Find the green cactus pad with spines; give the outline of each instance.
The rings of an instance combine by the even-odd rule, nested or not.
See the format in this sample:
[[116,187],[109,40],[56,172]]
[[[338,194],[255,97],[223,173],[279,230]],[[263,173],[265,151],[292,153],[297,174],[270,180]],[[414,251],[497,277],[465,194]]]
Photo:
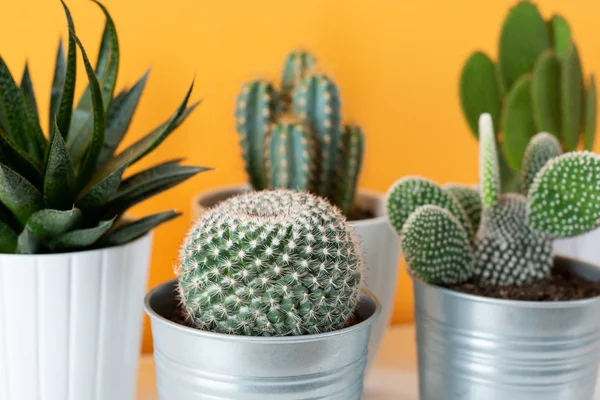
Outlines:
[[526,285],[545,278],[549,275],[552,262],[552,242],[550,236],[536,232],[527,225],[527,201],[524,196],[517,194],[508,194],[502,196],[494,207],[487,209],[483,217],[482,226],[478,234],[475,252],[475,275],[478,281],[484,284],[499,286],[515,285],[519,286]]
[[568,23],[565,18],[559,15],[554,15],[547,23],[550,34],[552,45],[557,56],[562,59],[571,40],[571,31]]
[[316,192],[323,197],[329,197],[332,193],[332,189],[336,175],[339,143],[341,137],[340,116],[340,103],[338,89],[330,77],[320,74],[311,76],[297,85],[294,94],[294,113],[308,124],[316,136],[321,150],[320,159],[320,168],[319,185]]
[[594,74],[591,74],[590,76],[588,85],[586,89],[585,118],[584,137],[584,148],[591,151],[593,149],[596,130],[596,111],[597,99],[595,79]]
[[473,232],[477,232],[479,228],[482,210],[482,203],[480,193],[476,187],[453,183],[450,183],[443,186],[443,189],[453,197],[461,206],[468,218],[473,229]]
[[266,188],[268,183],[264,159],[266,134],[275,117],[276,107],[276,91],[269,82],[259,80],[250,82],[244,85],[238,97],[236,108],[237,130],[241,137],[241,146],[247,172],[253,187],[257,190],[262,190]]
[[312,334],[337,330],[345,325],[355,310],[360,294],[360,284],[363,265],[360,247],[354,232],[340,212],[325,200],[304,192],[280,190],[247,193],[223,202],[202,216],[188,234],[180,254],[178,288],[184,312],[192,323],[200,329],[229,334],[259,336],[278,336]]
[[310,134],[302,124],[296,123],[277,123],[272,126],[267,137],[267,164],[266,162],[269,183],[269,187],[274,188],[284,188],[296,190],[313,190],[315,178],[316,168],[314,161],[315,144]]
[[526,195],[537,174],[548,161],[562,154],[560,144],[554,136],[548,133],[542,132],[534,136],[531,140],[526,150],[523,162],[522,185],[522,191],[524,195]]
[[546,24],[536,6],[528,1],[522,1],[510,9],[502,27],[499,43],[499,65],[504,86],[508,92],[518,79],[524,74],[531,71],[533,65],[541,53],[550,46],[550,38]]
[[426,205],[417,208],[407,220],[400,234],[401,245],[406,262],[411,273],[426,282],[436,284],[451,284],[463,282],[470,278],[474,270],[474,261],[469,236],[459,221],[446,209],[433,205]]
[[560,85],[560,63],[558,58],[553,50],[550,49],[543,52],[534,66],[531,84],[531,102],[536,129],[539,132],[544,131],[561,138],[561,118]]
[[585,151],[566,153],[549,161],[538,173],[529,191],[528,222],[533,229],[558,237],[570,237],[585,233],[600,226],[600,156],[589,152]]
[[480,194],[483,207],[491,207],[496,203],[500,193],[500,173],[498,163],[498,157],[492,120],[490,114],[481,114],[479,121],[479,164],[480,186]]
[[458,202],[454,197],[447,193],[437,184],[429,180],[418,177],[404,177],[397,181],[388,191],[386,199],[386,205],[389,222],[398,234],[402,231],[403,227],[410,216],[417,208],[427,205],[434,205],[448,210],[460,223],[470,239],[473,235],[473,229],[464,211]]
[[463,112],[470,127],[475,136],[478,136],[478,122],[479,118],[482,113],[487,113],[491,114],[494,125],[494,130],[497,131],[501,106],[501,96],[497,82],[497,76],[496,67],[491,59],[485,54],[481,52],[475,52],[469,58],[463,68],[460,80],[460,98]]
[[357,190],[359,174],[362,166],[364,147],[364,136],[359,126],[348,125],[344,127],[340,144],[341,145],[339,155],[337,176],[335,184],[336,190],[334,198],[334,203],[340,207],[345,215],[348,215],[354,204],[355,196]]
[[295,51],[288,54],[285,61],[284,66],[281,83],[281,97],[287,101],[291,101],[293,91],[296,84],[309,77],[314,72],[316,61],[314,57],[310,53],[303,51]]
[[566,151],[570,151],[575,150],[578,144],[583,125],[584,105],[584,89],[583,74],[577,48],[572,41],[566,49],[561,70],[561,93],[560,95],[562,112],[561,117],[562,124],[561,128],[562,136],[562,142]]
[[532,99],[532,74],[526,74],[521,77],[506,96],[504,106],[501,123],[503,128],[503,134],[502,149],[508,165],[515,171],[521,170],[522,166],[522,158],[529,141],[532,136],[537,132],[533,116]]

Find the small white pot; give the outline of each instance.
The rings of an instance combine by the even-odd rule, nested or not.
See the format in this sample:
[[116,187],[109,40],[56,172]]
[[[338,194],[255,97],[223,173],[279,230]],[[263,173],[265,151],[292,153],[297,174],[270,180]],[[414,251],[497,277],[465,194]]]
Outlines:
[[554,240],[554,253],[559,255],[576,259],[596,265],[600,265],[600,228],[583,235],[567,239]]
[[[370,365],[376,357],[383,335],[390,322],[394,303],[400,253],[398,238],[389,226],[387,222],[384,196],[376,193],[360,190],[356,202],[361,209],[370,210],[374,213],[375,218],[350,222],[357,232],[361,240],[361,245],[365,259],[365,286],[377,296],[382,306],[382,312],[380,318],[373,324],[368,355]],[[222,201],[252,189],[247,185],[233,185],[202,193],[193,199],[192,208],[192,214],[195,221],[204,211]]]
[[89,251],[39,255],[18,255],[0,254],[0,400],[133,400],[135,396],[138,363],[141,341],[144,293],[146,288],[152,238],[150,234],[123,246]]

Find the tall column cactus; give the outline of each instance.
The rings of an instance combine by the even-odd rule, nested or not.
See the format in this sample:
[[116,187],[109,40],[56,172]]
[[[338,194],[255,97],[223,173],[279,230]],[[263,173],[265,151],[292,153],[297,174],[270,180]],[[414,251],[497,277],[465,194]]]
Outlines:
[[415,177],[402,178],[389,189],[387,200],[389,222],[399,235],[408,266],[412,274],[425,281],[437,284],[451,284],[471,279],[483,285],[526,285],[548,277],[552,266],[552,240],[558,238],[569,237],[587,232],[600,226],[600,156],[586,151],[560,154],[560,148],[555,138],[547,133],[539,133],[531,139],[526,149],[522,175],[526,178],[524,194],[516,193],[501,194],[500,173],[492,120],[490,114],[483,114],[479,119],[480,153],[480,177],[479,192],[481,211],[479,226],[474,235],[471,229],[477,219],[471,215],[478,204],[473,198],[473,188],[454,185],[443,188],[423,178]]
[[[236,111],[237,129],[241,136],[241,146],[251,184],[257,190],[272,188],[306,189],[328,199],[340,208],[346,216],[353,208],[362,163],[364,148],[364,136],[359,126],[346,126],[341,123],[339,90],[331,77],[315,72],[315,58],[307,52],[292,52],[285,60],[280,92],[276,91],[273,85],[264,81],[255,81],[245,84],[238,98]],[[284,130],[289,132],[288,138],[302,135],[306,140],[306,144],[298,143],[297,148],[302,147],[302,152],[287,154],[283,168],[279,163],[282,159],[281,136]],[[308,163],[311,178],[306,180],[298,174]],[[299,156],[306,150],[309,160]],[[293,127],[287,123],[290,119],[295,121]],[[290,151],[292,143],[288,143],[286,153]],[[292,179],[291,171],[296,171],[296,176]],[[285,170],[286,174],[280,175]]]
[[567,151],[575,150],[581,140],[588,151],[593,147],[596,125],[596,91],[594,75],[590,74],[585,83],[577,47],[572,38],[570,27],[563,17],[556,15],[548,20],[544,19],[534,4],[527,0],[523,0],[511,8],[503,24],[499,41],[498,59],[495,63],[489,56],[479,51],[473,53],[465,63],[460,80],[460,96],[463,112],[472,131],[477,136],[478,117],[483,113],[489,113],[495,124],[496,140],[501,149],[499,161],[504,189],[508,191],[518,189],[526,146],[536,132],[548,132],[558,139],[562,148]]

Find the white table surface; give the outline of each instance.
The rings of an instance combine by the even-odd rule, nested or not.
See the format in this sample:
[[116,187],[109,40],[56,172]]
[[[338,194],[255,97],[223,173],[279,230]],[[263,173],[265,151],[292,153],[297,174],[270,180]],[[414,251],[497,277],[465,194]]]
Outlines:
[[[414,325],[402,325],[389,328],[384,337],[378,357],[367,377],[365,383],[365,394],[362,400],[418,400],[418,389],[416,367],[416,353],[414,337]],[[143,356],[140,361],[138,400],[157,400],[155,384],[155,374],[153,358],[149,356]],[[595,400],[600,400],[600,385],[597,386]]]

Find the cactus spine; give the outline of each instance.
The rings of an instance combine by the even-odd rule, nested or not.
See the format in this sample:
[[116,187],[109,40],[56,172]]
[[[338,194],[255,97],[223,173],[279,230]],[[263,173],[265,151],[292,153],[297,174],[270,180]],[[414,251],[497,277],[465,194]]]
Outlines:
[[463,112],[472,131],[477,137],[479,115],[489,113],[495,122],[496,141],[501,150],[498,155],[503,189],[509,192],[519,188],[524,155],[529,140],[537,132],[546,132],[556,137],[565,151],[574,151],[581,140],[588,151],[593,147],[596,125],[596,90],[593,73],[585,81],[577,48],[573,39],[569,25],[563,17],[556,15],[546,22],[535,5],[527,0],[522,0],[509,10],[501,30],[497,63],[483,52],[474,52],[465,63],[460,80],[460,95]]
[[326,201],[308,193],[288,190],[266,191],[248,193],[225,201],[203,215],[188,234],[180,254],[178,288],[184,311],[191,322],[201,329],[221,333],[257,336],[279,336],[311,334],[335,330],[344,326],[354,311],[360,295],[359,287],[363,262],[355,233],[338,210]]
[[[341,208],[347,216],[353,206],[364,150],[364,138],[361,129],[356,126],[342,126],[341,119],[339,90],[330,77],[315,72],[315,58],[307,52],[293,52],[286,58],[279,94],[269,82],[255,81],[246,84],[238,98],[236,114],[238,121],[237,128],[242,138],[241,143],[250,182],[255,189],[275,188],[306,189],[329,200]],[[285,167],[277,163],[281,161],[281,135],[287,129],[289,137],[304,137],[308,150],[303,144],[297,147],[303,151],[290,150],[293,143],[286,143]],[[310,161],[300,156],[305,151],[310,157]],[[295,128],[289,126],[289,119],[294,120]],[[301,176],[299,171],[304,171],[308,177]],[[284,130],[282,123],[288,124]],[[276,128],[278,132],[269,132]],[[283,170],[288,171],[281,176]]]
[[402,178],[388,190],[387,205],[390,223],[398,233],[411,273],[419,278],[431,283],[449,284],[473,279],[481,284],[502,286],[515,285],[526,285],[548,277],[552,266],[552,240],[581,234],[600,227],[600,156],[586,151],[561,154],[557,139],[544,132],[533,137],[526,148],[523,171],[526,195],[515,193],[500,194],[498,157],[493,132],[493,122],[490,115],[483,115],[479,118],[480,154],[480,223],[470,223],[477,229],[473,240],[469,240],[470,232],[461,217],[468,215],[470,221],[478,221],[472,214],[479,204],[474,198],[475,190],[453,185],[443,189],[432,182],[418,177]]

